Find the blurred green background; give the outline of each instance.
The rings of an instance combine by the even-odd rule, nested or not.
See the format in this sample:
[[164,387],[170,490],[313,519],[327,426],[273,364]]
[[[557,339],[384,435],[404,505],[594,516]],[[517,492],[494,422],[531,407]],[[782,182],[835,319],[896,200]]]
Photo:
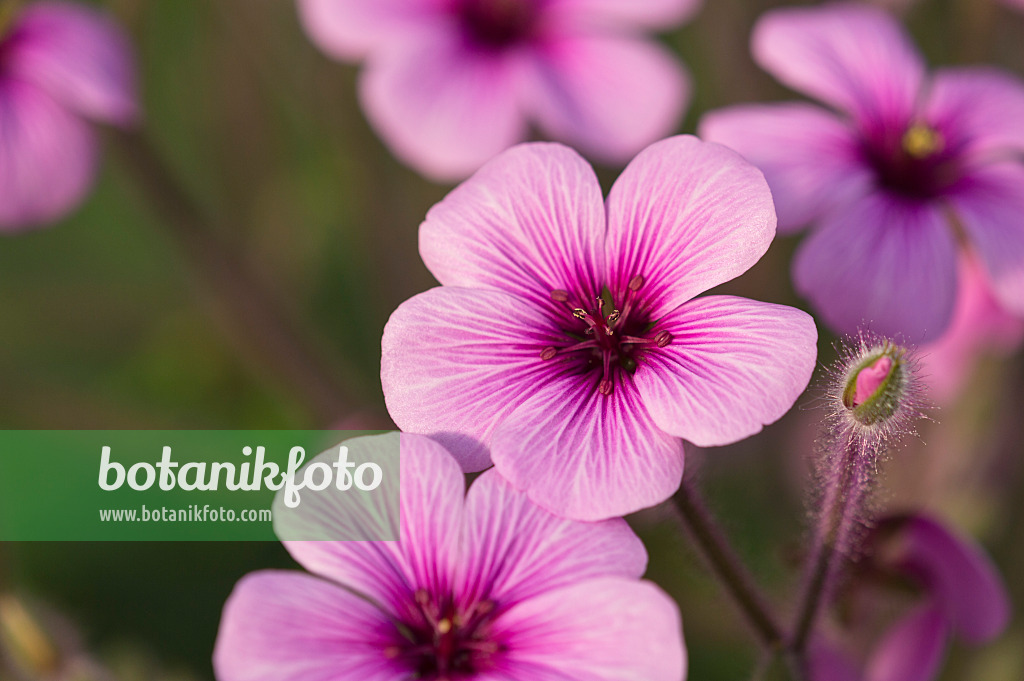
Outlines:
[[[380,332],[393,308],[434,283],[417,255],[416,230],[426,211],[450,189],[429,183],[395,161],[370,130],[355,100],[356,66],[332,62],[308,43],[289,0],[112,0],[104,4],[127,25],[138,46],[148,137],[220,238],[268,283],[345,387],[344,408],[329,421],[287,381],[280,357],[261,355],[250,328],[240,330],[217,305],[205,270],[180,248],[180,235],[139,189],[136,170],[110,152],[95,191],[79,211],[54,227],[0,240],[0,426],[7,428],[226,428],[388,427],[378,380]],[[29,543],[4,546],[0,566],[4,587],[61,612],[80,633],[82,644],[127,678],[211,679],[210,657],[221,607],[236,579],[250,570],[294,565],[278,544],[61,544]],[[1017,358],[984,364],[959,403],[935,416],[918,441],[896,455],[879,506],[928,508],[982,539],[1000,564],[1020,611],[1024,605],[1024,501],[1021,496],[1022,361]],[[792,610],[798,548],[804,532],[804,464],[819,416],[809,395],[782,421],[742,444],[690,456],[688,464],[759,578],[784,613]],[[649,576],[671,592],[681,604],[694,681],[745,680],[758,662],[754,640],[663,511],[653,510],[632,518],[652,553]],[[696,98],[680,131],[692,132],[702,111],[726,104],[790,96],[750,61],[746,39],[757,15],[781,3],[751,0],[710,0],[694,22],[663,38],[693,70]],[[989,61],[1024,74],[1024,17],[987,0],[923,0],[906,15],[911,29],[932,64]],[[1003,639],[979,653],[956,647],[943,678],[1018,681],[1024,677],[1024,627],[1018,618]],[[787,266],[797,239],[780,239],[759,265],[723,291],[803,307],[790,288]],[[821,363],[832,361],[831,337],[822,328]],[[606,167],[599,172],[606,189],[619,170]]]

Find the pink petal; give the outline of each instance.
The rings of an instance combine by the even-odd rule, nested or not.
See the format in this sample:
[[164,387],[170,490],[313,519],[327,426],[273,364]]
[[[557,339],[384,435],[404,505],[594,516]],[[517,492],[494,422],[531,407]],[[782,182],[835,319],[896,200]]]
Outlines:
[[551,591],[521,603],[494,621],[494,635],[509,647],[503,663],[505,678],[524,681],[536,679],[547,681],[577,679],[592,681],[682,681],[686,674],[686,656],[678,608],[667,595],[651,583],[612,577],[586,580],[565,588]]
[[403,677],[403,670],[385,657],[384,650],[399,641],[398,631],[383,612],[365,600],[333,584],[299,572],[263,571],[248,575],[238,583],[225,605],[213,657],[213,664],[217,679],[221,681],[331,681],[341,678],[339,670],[344,670],[344,677],[372,681],[397,681]]
[[133,49],[125,32],[107,15],[82,4],[52,0],[29,4],[18,16],[15,30],[6,49],[6,69],[10,73],[42,87],[63,104],[90,118],[121,125],[131,124],[138,116],[135,67]]
[[944,140],[947,147],[967,146],[967,151],[976,157],[995,156],[1013,150],[1024,151],[1024,130],[1020,124],[1024,117],[1024,82],[1012,74],[989,67],[965,67],[939,70],[932,80],[924,116],[935,127],[951,138]]
[[771,193],[760,171],[728,148],[689,136],[679,136],[658,142],[639,153],[614,184],[607,201],[608,220],[607,259],[609,286],[615,299],[621,299],[633,277],[642,276],[645,283],[639,292],[655,320],[698,294],[735,277],[747,270],[765,253],[774,236],[776,220]]
[[841,333],[851,333],[864,325],[885,336],[899,336],[910,342],[919,342],[938,337],[948,327],[952,314],[956,290],[956,248],[948,220],[939,206],[914,202],[880,193],[875,193],[847,207],[835,210],[802,244],[796,255],[793,273],[796,289],[810,301],[828,324]]
[[819,640],[812,642],[808,649],[807,654],[808,681],[862,681],[860,672],[856,665],[841,651]]
[[570,34],[558,37],[539,49],[531,62],[532,93],[530,111],[547,135],[577,147],[595,159],[611,163],[625,163],[644,147],[674,132],[681,122],[690,92],[689,78],[678,59],[656,43],[631,37],[593,34]]
[[671,28],[687,21],[703,6],[703,0],[550,0],[548,11],[554,14],[567,16],[578,22],[597,27],[604,27],[620,30],[624,28]]
[[548,379],[533,386],[530,399],[518,407],[495,430],[492,440],[492,458],[498,471],[518,489],[524,490],[535,503],[558,515],[581,520],[599,520],[623,515],[660,503],[678,489],[683,471],[683,450],[681,441],[660,430],[649,415],[634,387],[628,381],[618,384],[610,396],[601,395],[596,388],[596,380],[566,375]]
[[382,385],[389,413],[399,427],[409,432],[424,433],[445,444],[467,471],[481,470],[491,464],[486,446],[495,427],[552,374],[552,366],[539,358],[542,350],[552,344],[549,331],[551,324],[543,314],[521,299],[500,292],[443,287],[430,290],[403,303],[393,314],[384,331],[382,342]]
[[968,239],[978,254],[986,270],[997,298],[1006,309],[1024,317],[1024,211],[1024,165],[1017,163],[1002,163],[976,170],[958,186],[950,201],[955,213],[967,234]]
[[[339,492],[334,506],[316,502],[329,495],[312,495],[289,514],[282,511],[280,493],[275,501],[275,530],[290,553],[305,568],[374,600],[394,613],[413,602],[412,593],[421,588],[433,593],[448,593],[456,563],[463,516],[464,478],[452,456],[440,445],[423,436],[401,434],[400,520],[391,516],[384,521],[400,528],[401,541],[292,541],[289,537],[308,536],[312,527],[323,537],[346,537],[347,525],[361,518],[350,510],[354,502],[344,500],[345,492]],[[374,448],[394,449],[397,433],[348,440],[349,460],[364,461],[369,459]]]
[[932,681],[938,674],[945,652],[948,633],[948,626],[941,610],[931,603],[926,603],[915,609],[886,633],[868,662],[864,681]]
[[851,201],[864,194],[871,179],[870,169],[863,164],[859,142],[850,128],[837,116],[819,107],[801,103],[776,103],[778,104],[736,106],[707,113],[700,122],[700,136],[706,140],[719,143],[734,149],[763,171],[773,194],[779,222],[779,231],[793,231],[821,217],[827,208]]
[[591,300],[600,293],[605,225],[603,200],[597,179],[591,166],[574,151],[559,144],[521,144],[492,160],[430,210],[420,230],[420,252],[428,268],[443,285],[501,290],[530,300],[542,308],[552,306],[550,292],[559,288]]
[[338,59],[349,60],[364,57],[377,47],[399,44],[409,34],[427,30],[441,21],[440,2],[436,0],[298,0],[299,17],[305,30],[316,45],[326,53]]
[[647,558],[644,546],[623,519],[616,518],[596,523],[584,523],[561,518],[542,509],[515,489],[492,468],[473,483],[466,500],[466,542],[458,591],[469,603],[480,597],[488,597],[500,603],[518,603],[547,592],[595,577],[612,576],[639,578],[646,568]]
[[674,338],[668,346],[647,351],[633,378],[648,411],[659,428],[701,446],[723,445],[748,437],[784,415],[807,386],[815,366],[817,333],[812,318],[804,312],[790,307],[725,296],[707,296],[685,304],[659,321],[652,332],[668,331]]
[[15,79],[0,81],[0,138],[5,142],[0,154],[0,231],[10,231],[56,220],[80,203],[94,181],[97,159],[95,138],[85,122],[64,108],[39,88]]
[[924,76],[924,65],[913,43],[896,20],[880,8],[854,3],[836,3],[814,8],[787,8],[770,11],[757,22],[752,39],[752,51],[757,62],[787,86],[810,95],[850,113],[863,124],[904,123],[913,115]]
[[514,60],[472,51],[455,33],[457,26],[450,27],[408,40],[388,51],[371,54],[361,75],[360,97],[368,119],[396,156],[423,174],[440,182],[465,178],[494,156],[526,136],[526,127],[518,101],[520,75]]

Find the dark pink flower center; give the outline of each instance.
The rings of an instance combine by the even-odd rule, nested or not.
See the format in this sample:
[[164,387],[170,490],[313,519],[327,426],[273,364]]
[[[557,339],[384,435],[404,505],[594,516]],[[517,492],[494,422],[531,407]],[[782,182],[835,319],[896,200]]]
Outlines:
[[468,609],[458,609],[450,598],[436,599],[423,589],[415,593],[415,612],[403,626],[407,642],[387,649],[384,653],[390,658],[400,660],[408,664],[413,679],[424,681],[452,681],[469,678],[493,668],[495,664],[495,656],[502,652],[503,646],[490,635],[490,627],[495,611],[495,602],[487,600],[480,601]]
[[880,185],[896,194],[915,199],[932,199],[941,195],[961,178],[961,165],[957,154],[949,146],[941,132],[923,123],[916,122],[903,129],[886,130],[873,135],[868,135],[864,145],[864,153],[869,164],[873,167]]
[[670,332],[664,330],[653,333],[650,317],[640,304],[638,293],[644,284],[644,277],[639,275],[631,279],[620,302],[600,297],[588,303],[571,297],[567,291],[558,289],[551,292],[551,299],[564,307],[566,314],[561,327],[565,335],[565,342],[541,349],[540,358],[544,361],[567,361],[575,363],[580,373],[594,375],[597,392],[610,396],[623,373],[630,374],[635,372],[644,352],[656,347],[665,347],[674,340]]
[[539,11],[537,0],[458,0],[456,6],[458,18],[468,38],[476,45],[490,49],[502,49],[529,39],[536,28]]

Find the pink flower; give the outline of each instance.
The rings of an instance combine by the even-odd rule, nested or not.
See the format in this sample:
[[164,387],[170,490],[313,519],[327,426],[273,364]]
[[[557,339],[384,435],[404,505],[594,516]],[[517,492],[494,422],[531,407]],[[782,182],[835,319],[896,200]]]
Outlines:
[[[214,654],[214,667],[219,681],[321,681],[479,680],[680,681],[685,677],[686,660],[678,609],[666,594],[649,582],[638,581],[646,566],[645,548],[621,518],[592,524],[560,519],[537,507],[494,472],[484,473],[465,494],[465,480],[453,458],[438,444],[420,436],[402,434],[401,441],[399,516],[384,519],[400,532],[400,542],[283,541],[291,555],[314,574],[269,570],[248,575],[237,585],[225,607]],[[281,537],[293,536],[299,524],[336,537],[338,526],[364,517],[341,492],[332,502],[335,514],[321,512],[331,504],[300,507],[290,515],[275,514],[275,520],[288,517],[296,526],[275,526]],[[355,455],[400,435],[396,433],[348,441],[349,451]]]
[[133,60],[127,38],[110,19],[90,7],[54,0],[28,4],[25,8],[4,14],[0,7],[0,140],[0,231],[12,231],[54,221],[73,209],[86,195],[95,176],[97,161],[96,138],[88,124],[89,120],[124,125],[131,123],[137,115]]
[[918,342],[937,338],[950,324],[956,296],[957,240],[964,239],[977,251],[1002,306],[1024,315],[1024,167],[1019,160],[1024,147],[1024,86],[1013,76],[985,67],[944,69],[928,77],[922,59],[901,27],[883,9],[845,3],[813,8],[787,8],[766,13],[755,28],[751,49],[759,63],[787,85],[824,101],[832,110],[802,102],[733,107],[709,114],[701,123],[702,136],[735,148],[763,170],[775,197],[781,230],[791,231],[810,223],[814,229],[796,254],[793,276],[797,288],[834,328],[850,333],[864,322],[877,333]]
[[773,238],[775,219],[770,193],[759,171],[726,148],[683,135],[656,143],[637,156],[618,179],[605,203],[593,170],[574,151],[557,144],[534,143],[518,146],[494,159],[431,210],[420,230],[420,255],[442,285],[409,299],[392,316],[383,334],[382,381],[389,412],[403,430],[428,434],[445,443],[467,471],[491,465],[538,504],[560,515],[589,520],[621,515],[663,501],[678,488],[683,471],[683,437],[700,446],[722,445],[747,437],[784,414],[808,383],[816,359],[816,331],[809,315],[791,308],[727,296],[693,297],[743,273],[763,255]]
[[367,117],[398,158],[438,181],[462,179],[507,147],[527,138],[529,124],[535,124],[547,135],[568,142],[603,161],[623,163],[648,144],[675,131],[689,98],[689,80],[682,66],[670,52],[640,36],[643,30],[675,26],[699,9],[700,0],[298,0],[301,17],[309,35],[326,53],[343,60],[366,59],[359,92]]

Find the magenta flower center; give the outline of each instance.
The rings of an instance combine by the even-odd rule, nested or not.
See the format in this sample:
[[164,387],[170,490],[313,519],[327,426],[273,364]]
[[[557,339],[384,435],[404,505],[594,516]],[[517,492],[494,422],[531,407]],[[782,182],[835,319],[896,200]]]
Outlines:
[[925,124],[917,122],[902,130],[887,130],[875,135],[869,135],[864,145],[864,151],[867,161],[874,169],[880,185],[899,195],[917,199],[932,199],[941,195],[961,177],[961,169],[958,157],[949,147],[941,132]]
[[565,314],[560,327],[566,337],[563,343],[544,347],[539,356],[544,361],[560,359],[574,363],[579,373],[594,375],[598,392],[607,396],[613,392],[616,381],[623,373],[634,374],[643,353],[654,347],[665,347],[674,339],[668,331],[652,333],[650,320],[637,296],[644,283],[643,276],[638,275],[631,280],[621,301],[609,301],[603,296],[589,302],[571,298],[568,292],[558,288],[550,293],[552,300],[564,306]]
[[457,17],[470,41],[479,46],[490,49],[499,50],[529,39],[535,30],[539,13],[536,0],[459,0],[456,6]]
[[493,668],[495,664],[494,658],[505,648],[488,633],[495,610],[495,602],[487,600],[480,601],[470,608],[461,610],[456,607],[451,598],[437,600],[422,589],[415,593],[415,614],[404,624],[403,631],[408,641],[389,648],[384,653],[390,658],[401,660],[408,664],[412,678],[421,681],[451,681],[468,678]]

